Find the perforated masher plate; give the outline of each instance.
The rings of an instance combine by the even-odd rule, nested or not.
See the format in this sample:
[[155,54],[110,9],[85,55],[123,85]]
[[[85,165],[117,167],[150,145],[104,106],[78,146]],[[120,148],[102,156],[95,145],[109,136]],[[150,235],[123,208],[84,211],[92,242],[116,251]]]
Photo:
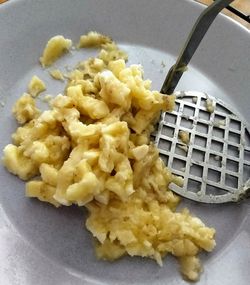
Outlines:
[[[176,92],[176,107],[174,111],[162,113],[157,129],[153,135],[161,157],[174,174],[183,177],[183,187],[170,183],[171,190],[187,198],[197,201],[208,203],[221,203],[241,200],[250,187],[250,132],[246,122],[240,118],[238,114],[230,107],[220,100],[199,92],[190,91],[186,92]],[[189,135],[189,143],[186,144],[179,139],[179,131],[183,131]],[[207,111],[207,102],[208,98],[212,104],[214,111],[210,112]]]

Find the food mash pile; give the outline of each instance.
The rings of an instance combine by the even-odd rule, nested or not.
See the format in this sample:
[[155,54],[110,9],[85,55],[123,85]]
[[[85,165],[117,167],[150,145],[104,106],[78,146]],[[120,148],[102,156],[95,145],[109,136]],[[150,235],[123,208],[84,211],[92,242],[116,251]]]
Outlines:
[[[175,213],[179,198],[168,189],[169,182],[182,183],[182,179],[173,175],[160,158],[157,149],[150,140],[150,134],[153,130],[161,111],[172,110],[174,106],[174,96],[165,96],[156,91],[150,91],[150,80],[144,80],[142,67],[138,65],[126,66],[127,55],[108,37],[94,31],[80,37],[78,48],[99,47],[100,51],[97,57],[80,62],[73,71],[65,75],[59,70],[50,71],[51,76],[60,80],[67,78],[67,85],[63,94],[56,95],[49,103],[51,109],[41,112],[36,105],[36,96],[47,87],[37,76],[33,77],[28,87],[28,91],[16,103],[13,108],[13,113],[20,126],[12,136],[13,142],[5,147],[3,161],[8,171],[26,181],[26,195],[50,203],[56,207],[75,204],[88,209],[89,215],[86,222],[86,226],[96,240],[96,254],[100,259],[114,260],[124,255],[148,257],[155,259],[162,266],[162,258],[169,253],[177,257],[180,263],[182,275],[191,280],[197,280],[201,271],[201,266],[197,255],[200,250],[211,251],[215,245],[214,236],[215,230],[204,225],[200,219],[191,215],[187,209]],[[55,36],[47,43],[40,61],[43,67],[51,66],[58,58],[71,49],[72,41],[61,36]]]

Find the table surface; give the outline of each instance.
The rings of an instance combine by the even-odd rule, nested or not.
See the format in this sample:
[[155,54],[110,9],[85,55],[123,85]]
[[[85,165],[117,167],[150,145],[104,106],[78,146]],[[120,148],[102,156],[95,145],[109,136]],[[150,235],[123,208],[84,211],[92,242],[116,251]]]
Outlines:
[[[241,12],[246,15],[250,15],[250,0],[235,0],[231,5]],[[250,24],[243,20],[239,17],[228,11],[229,10],[224,9],[223,12],[224,13],[229,16],[231,17],[245,26],[249,29],[250,29]],[[211,4],[214,1],[212,0],[197,0],[197,1],[207,5]]]
[[[234,7],[246,15],[250,15],[250,0],[235,0],[232,5]],[[230,12],[225,9],[223,12],[224,13],[227,15],[231,17],[245,26],[249,29],[250,29],[250,24],[243,20],[239,17]],[[214,1],[212,0],[194,0],[200,2],[207,5],[211,4]],[[9,0],[0,0],[0,4],[1,4],[8,1]]]
[[[250,1],[248,0],[235,0],[232,5],[234,7],[246,15],[250,15]],[[225,9],[223,12],[229,16],[233,18],[245,26],[249,29],[250,29],[250,24],[243,20],[237,16],[230,12]],[[213,0],[194,0],[207,5],[212,4]],[[1,4],[8,1],[9,0],[0,0],[0,4]]]

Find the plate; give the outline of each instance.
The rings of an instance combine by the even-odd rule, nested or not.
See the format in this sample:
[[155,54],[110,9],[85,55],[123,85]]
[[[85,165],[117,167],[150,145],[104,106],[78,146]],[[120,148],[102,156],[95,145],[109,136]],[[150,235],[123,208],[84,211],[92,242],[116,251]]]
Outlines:
[[[4,103],[0,113],[1,150],[10,140],[10,135],[17,126],[11,115],[11,107],[16,99],[25,91],[32,74],[36,74],[46,81],[49,93],[59,93],[64,86],[59,82],[52,81],[46,72],[42,71],[38,63],[38,59],[47,40],[53,35],[62,34],[76,42],[81,34],[94,30],[110,35],[129,53],[130,59],[129,63],[141,63],[145,69],[145,77],[153,80],[153,88],[159,89],[168,69],[173,63],[188,33],[204,6],[187,0],[157,0],[153,1],[143,0],[84,0],[67,1],[63,0],[13,0],[0,6],[0,51],[0,101]],[[161,284],[186,284],[178,272],[178,267],[174,258],[169,257],[165,259],[163,267],[159,267],[155,262],[147,259],[126,257],[114,263],[96,260],[91,236],[84,228],[84,213],[75,207],[55,209],[46,204],[24,197],[24,183],[10,174],[1,165],[0,172],[0,201],[1,205],[0,236],[1,284]],[[250,123],[249,98],[250,50],[249,31],[225,16],[219,16],[216,20],[193,59],[188,72],[183,77],[178,87],[179,90],[193,90],[202,91],[219,98],[230,104]],[[182,206],[188,206],[193,213],[201,217],[207,225],[215,227],[217,231],[217,246],[213,253],[202,255],[204,271],[198,284],[248,284],[249,278],[250,248],[250,203],[217,205],[206,205],[183,200]],[[66,56],[57,63],[58,67],[76,63],[80,58],[86,58],[91,54],[85,50]],[[161,66],[163,61],[167,67]]]

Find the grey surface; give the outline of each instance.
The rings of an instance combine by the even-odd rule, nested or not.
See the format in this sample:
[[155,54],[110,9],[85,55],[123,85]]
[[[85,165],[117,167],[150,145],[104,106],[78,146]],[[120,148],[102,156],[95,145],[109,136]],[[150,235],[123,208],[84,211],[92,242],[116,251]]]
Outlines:
[[[186,36],[203,6],[187,0],[158,0],[154,1],[132,0],[117,1],[113,0],[70,1],[62,0],[13,0],[8,3],[0,6],[0,101],[6,104],[0,111],[0,149],[10,141],[10,136],[16,126],[10,112],[12,104],[25,90],[30,77],[35,73],[45,80],[48,86],[48,93],[59,92],[64,86],[59,82],[52,81],[47,74],[41,71],[38,60],[46,41],[53,35],[62,34],[76,41],[81,34],[91,30],[96,30],[109,34],[130,53],[130,62],[141,63],[145,66],[145,76],[153,80],[153,87],[159,89],[162,83],[167,70],[173,63]],[[77,208],[62,208],[57,210],[50,206],[24,197],[24,183],[8,173],[0,166],[0,201],[2,210],[0,221],[0,284],[165,284],[187,284],[180,277],[175,260],[168,257],[161,269],[153,261],[137,258],[124,258],[114,263],[97,261],[94,255],[90,234],[83,228],[84,214]],[[177,89],[204,91],[233,105],[242,114],[246,121],[250,121],[249,103],[250,39],[248,31],[222,15],[215,22],[193,59],[189,72],[184,75]],[[239,284],[244,285],[249,283],[250,249],[250,215],[249,204],[233,205],[199,205],[193,202],[183,201],[183,205],[188,206],[192,212],[200,216],[207,225],[214,226],[217,231],[217,246],[213,254],[202,254],[205,270],[198,284]],[[81,51],[64,58],[58,63],[59,67],[88,56],[87,52]],[[166,64],[165,69],[161,65],[162,59]]]

